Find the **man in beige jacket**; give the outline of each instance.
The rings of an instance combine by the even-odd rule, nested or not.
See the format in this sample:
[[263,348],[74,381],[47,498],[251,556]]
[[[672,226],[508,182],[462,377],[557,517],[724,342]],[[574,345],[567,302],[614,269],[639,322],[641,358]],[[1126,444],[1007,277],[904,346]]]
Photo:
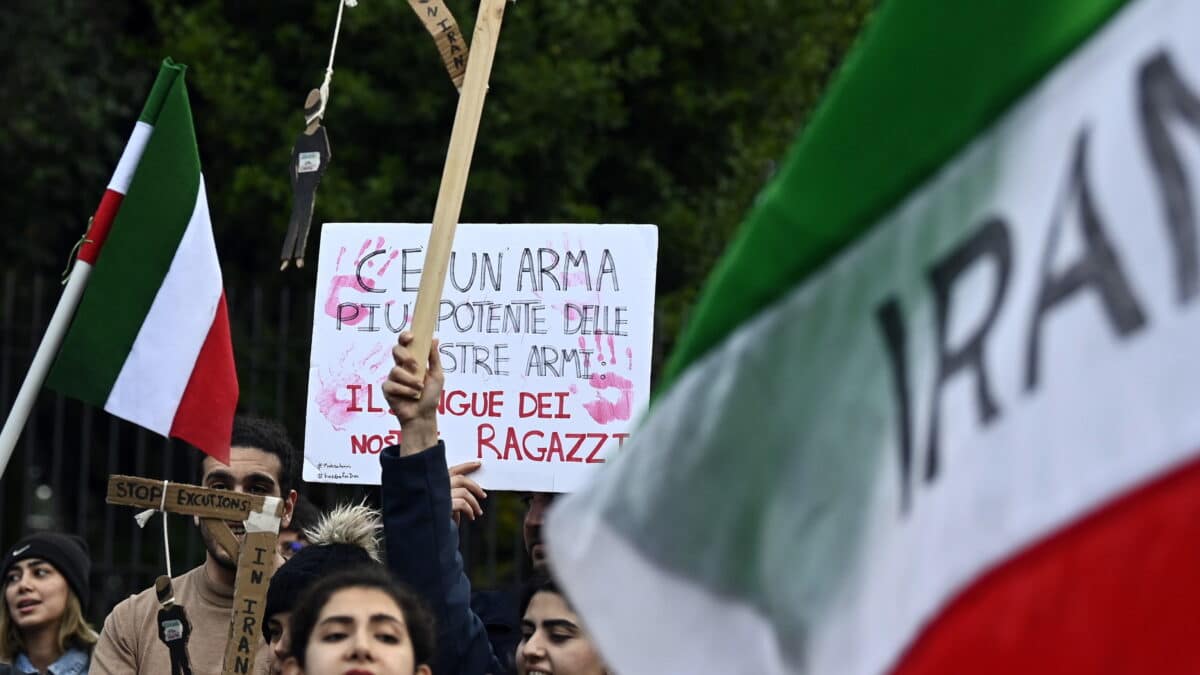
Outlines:
[[[284,498],[284,512],[280,526],[288,525],[297,496],[292,486],[295,451],[282,427],[272,422],[255,418],[239,417],[234,422],[229,467],[207,457],[202,462],[202,485],[209,488],[229,490],[241,493]],[[172,579],[175,600],[185,609],[191,628],[187,637],[187,653],[191,671],[196,675],[220,674],[226,648],[236,575],[236,563],[201,530],[207,552],[205,563]],[[155,590],[151,587],[122,601],[106,619],[92,657],[90,672],[98,675],[168,674],[173,672],[170,651],[160,639],[157,621],[159,606]],[[267,664],[266,645],[261,644],[255,662],[255,673],[266,673]],[[240,528],[233,528],[239,537],[244,534]],[[284,561],[280,558],[276,562],[276,568]]]

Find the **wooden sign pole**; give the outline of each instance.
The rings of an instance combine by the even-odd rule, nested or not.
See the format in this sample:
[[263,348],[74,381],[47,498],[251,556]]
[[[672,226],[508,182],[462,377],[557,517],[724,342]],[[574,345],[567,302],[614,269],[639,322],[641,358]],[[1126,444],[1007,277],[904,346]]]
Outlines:
[[224,660],[224,674],[229,675],[253,673],[259,642],[262,637],[266,595],[270,579],[273,575],[278,531],[272,531],[247,532],[238,558],[234,600],[228,640]]
[[[250,495],[190,485],[122,475],[111,475],[106,500],[108,504],[123,505],[200,517],[202,526],[212,533],[219,546],[238,561],[228,639],[222,671],[223,675],[237,675],[253,672],[264,619],[266,591],[274,569],[279,524],[283,513],[283,501],[279,498]],[[227,525],[227,521],[242,521],[247,531],[241,545]]]
[[451,136],[438,196],[412,320],[413,343],[411,348],[418,360],[418,377],[423,378],[426,367],[426,358],[431,345],[455,231],[460,213],[492,65],[507,0],[481,0],[470,48],[470,53]]

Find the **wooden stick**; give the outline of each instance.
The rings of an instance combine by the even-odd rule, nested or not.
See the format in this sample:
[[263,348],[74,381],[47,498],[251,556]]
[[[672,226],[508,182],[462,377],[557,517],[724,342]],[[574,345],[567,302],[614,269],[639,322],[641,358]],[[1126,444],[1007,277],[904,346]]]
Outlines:
[[504,11],[507,0],[481,0],[474,29],[466,72],[450,140],[412,320],[413,343],[411,349],[418,362],[418,377],[423,379],[425,371],[455,232],[460,213],[490,74]]

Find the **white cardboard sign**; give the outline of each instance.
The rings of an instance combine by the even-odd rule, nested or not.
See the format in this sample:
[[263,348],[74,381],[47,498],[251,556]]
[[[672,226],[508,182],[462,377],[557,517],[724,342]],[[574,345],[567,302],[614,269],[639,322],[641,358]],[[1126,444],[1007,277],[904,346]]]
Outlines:
[[[636,417],[648,405],[658,229],[652,225],[512,224],[460,224],[457,231],[435,330],[446,381],[439,409],[439,426],[450,464],[479,459],[484,467],[472,476],[488,489],[570,492],[589,479],[624,442]],[[304,446],[304,480],[312,482],[379,484],[379,452],[400,440],[399,425],[388,410],[380,388],[393,364],[391,350],[399,332],[409,329],[430,228],[428,224],[328,224],[323,226],[317,275]]]

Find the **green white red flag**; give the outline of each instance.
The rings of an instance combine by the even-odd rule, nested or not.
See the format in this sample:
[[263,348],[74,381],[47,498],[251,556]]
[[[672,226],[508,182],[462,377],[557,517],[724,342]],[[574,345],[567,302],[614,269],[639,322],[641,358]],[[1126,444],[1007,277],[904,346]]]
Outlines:
[[1017,0],[974,2],[908,0],[883,4],[860,43],[710,280],[648,417],[596,482],[555,504],[547,527],[551,559],[574,603],[616,673],[989,673],[1200,672],[1200,650],[1194,649],[1200,562],[1200,228],[1200,4],[1190,0]]
[[226,305],[184,77],[186,67],[166,59],[89,229],[88,242],[81,249],[77,265],[92,265],[90,280],[47,382],[53,389],[101,407],[110,413],[161,434],[182,439],[226,464],[238,391]]

